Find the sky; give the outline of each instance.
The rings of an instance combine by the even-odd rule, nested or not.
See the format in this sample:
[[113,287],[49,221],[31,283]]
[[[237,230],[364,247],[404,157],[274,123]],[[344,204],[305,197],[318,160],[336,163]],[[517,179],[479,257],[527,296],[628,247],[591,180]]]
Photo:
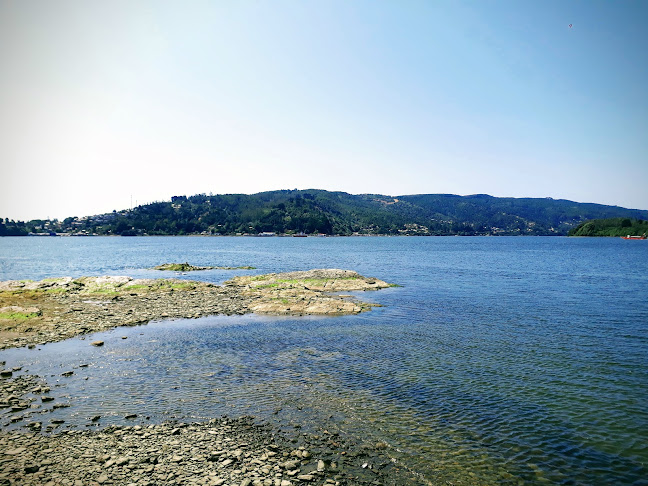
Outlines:
[[347,192],[395,195],[430,193],[483,194],[505,197],[550,197],[648,210],[648,1],[619,1],[299,0],[182,1],[146,0],[0,0],[0,217],[23,220],[98,214],[182,195],[262,192],[268,190],[314,188]]

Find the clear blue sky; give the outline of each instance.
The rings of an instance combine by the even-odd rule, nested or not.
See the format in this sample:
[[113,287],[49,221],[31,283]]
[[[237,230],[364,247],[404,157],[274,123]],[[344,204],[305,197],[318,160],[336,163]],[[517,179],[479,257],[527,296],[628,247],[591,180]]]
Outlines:
[[21,219],[78,216],[128,208],[130,203],[169,199],[174,194],[253,192],[276,189],[311,188],[394,195],[421,193],[490,194],[495,196],[550,197],[648,209],[648,1],[296,1],[0,1],[0,216]]

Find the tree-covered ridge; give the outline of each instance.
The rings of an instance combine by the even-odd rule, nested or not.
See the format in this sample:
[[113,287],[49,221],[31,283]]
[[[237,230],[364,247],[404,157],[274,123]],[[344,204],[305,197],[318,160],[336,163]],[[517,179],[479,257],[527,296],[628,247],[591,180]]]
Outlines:
[[21,235],[52,232],[85,235],[182,235],[190,234],[221,235],[272,233],[278,234],[377,235],[567,235],[570,230],[586,220],[611,217],[648,219],[648,211],[626,209],[618,207],[579,203],[563,200],[523,198],[498,198],[486,195],[462,196],[438,194],[424,195],[389,196],[373,194],[353,195],[347,193],[318,190],[280,190],[248,195],[243,194],[175,196],[169,201],[141,205],[133,209],[86,217],[70,217],[60,221],[35,220],[27,222],[0,221],[0,235]]
[[617,237],[628,236],[640,236],[644,234],[648,234],[648,221],[644,220],[618,217],[620,218],[596,219],[584,222],[569,232],[569,236]]

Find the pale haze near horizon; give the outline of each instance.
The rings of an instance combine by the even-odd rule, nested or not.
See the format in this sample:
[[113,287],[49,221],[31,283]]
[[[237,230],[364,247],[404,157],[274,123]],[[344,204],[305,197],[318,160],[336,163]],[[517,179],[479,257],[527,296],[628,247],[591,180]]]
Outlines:
[[426,193],[485,194],[516,197],[551,197],[648,210],[648,69],[647,2],[545,1],[528,2],[220,1],[0,1],[0,217],[24,220],[98,214],[158,200],[168,200],[174,195],[250,193],[279,189],[309,188],[392,195]]

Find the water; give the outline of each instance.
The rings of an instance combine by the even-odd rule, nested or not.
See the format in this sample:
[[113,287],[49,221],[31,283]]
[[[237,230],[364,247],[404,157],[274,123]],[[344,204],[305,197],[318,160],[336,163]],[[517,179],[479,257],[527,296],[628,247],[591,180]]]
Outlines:
[[[613,239],[523,238],[169,238],[0,238],[0,280],[62,276],[124,274],[136,277],[175,276],[145,269],[167,261],[187,261],[196,265],[256,265],[255,271],[209,271],[180,276],[219,283],[233,275],[319,268],[347,268],[403,286],[360,296],[385,306],[357,316],[329,318],[213,317],[114,330],[87,338],[107,341],[103,348],[95,348],[78,339],[41,346],[39,350],[0,351],[0,360],[46,377],[58,402],[69,400],[72,406],[32,420],[65,419],[67,426],[85,428],[93,415],[102,414],[101,425],[124,422],[124,414],[138,413],[138,420],[197,419],[214,416],[252,414],[295,433],[326,429],[372,442],[387,442],[390,453],[436,484],[447,480],[457,484],[648,484],[648,243]],[[68,369],[76,372],[70,379],[59,376]]]

